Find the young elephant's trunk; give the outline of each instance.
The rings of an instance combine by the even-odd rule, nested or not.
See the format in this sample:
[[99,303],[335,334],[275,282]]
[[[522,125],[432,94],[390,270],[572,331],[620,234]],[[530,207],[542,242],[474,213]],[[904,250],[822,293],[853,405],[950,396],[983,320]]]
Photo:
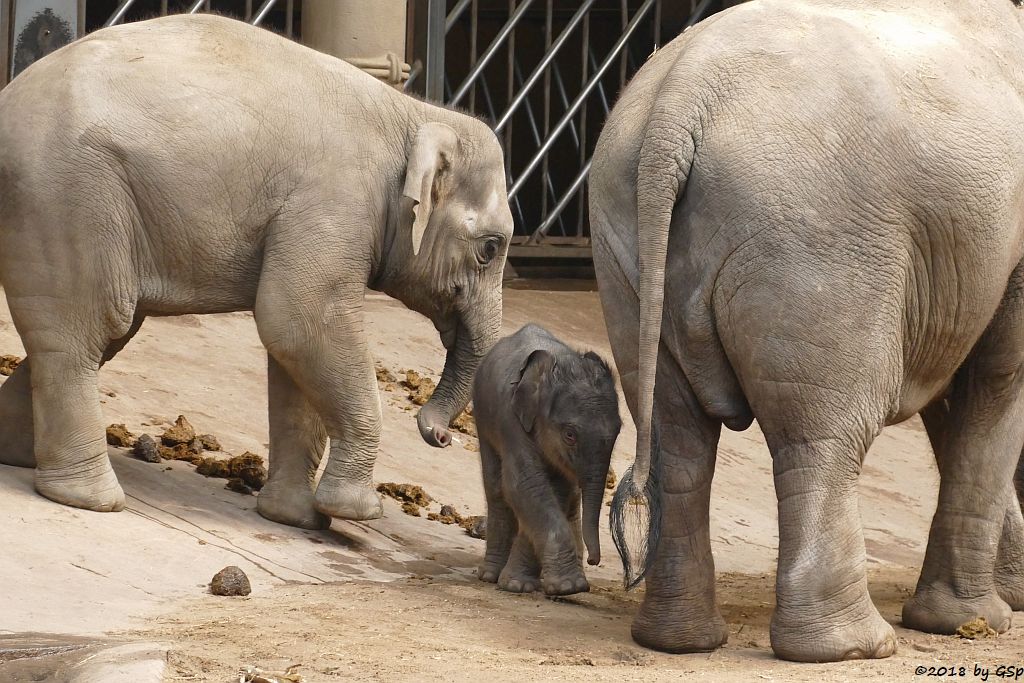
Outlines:
[[469,401],[475,372],[481,360],[497,339],[501,323],[501,305],[499,300],[496,309],[478,317],[460,319],[455,334],[455,339],[448,349],[445,365],[437,388],[417,416],[417,422],[420,433],[425,442],[436,447],[446,447],[451,444],[451,435],[448,429],[450,422],[464,410]]
[[607,474],[607,466],[604,473],[590,477],[582,483],[582,528],[583,538],[588,554],[588,564],[593,565],[599,565],[601,557],[599,534],[599,527]]

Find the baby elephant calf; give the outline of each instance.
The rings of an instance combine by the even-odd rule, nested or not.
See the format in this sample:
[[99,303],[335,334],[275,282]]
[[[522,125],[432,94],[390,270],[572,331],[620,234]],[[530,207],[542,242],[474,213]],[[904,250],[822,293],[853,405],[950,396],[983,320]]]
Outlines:
[[603,496],[612,450],[621,426],[614,380],[607,364],[594,352],[578,353],[538,326],[528,325],[497,343],[479,366],[474,385],[474,413],[479,433],[484,484],[488,508],[486,557],[479,571],[479,578],[512,592],[532,592],[541,587],[548,595],[566,595],[590,590],[581,563],[584,542],[591,566],[600,563],[599,526]]

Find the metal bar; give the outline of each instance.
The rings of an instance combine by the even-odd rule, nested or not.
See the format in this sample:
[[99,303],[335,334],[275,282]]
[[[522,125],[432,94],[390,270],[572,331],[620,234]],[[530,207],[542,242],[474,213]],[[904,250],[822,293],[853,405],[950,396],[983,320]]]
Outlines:
[[[528,122],[536,145],[540,145],[543,139],[544,139],[537,124],[536,118],[531,107],[527,106],[525,110],[527,114]],[[552,197],[558,196],[551,177],[546,171],[546,166],[545,171],[542,175],[546,182],[542,182],[542,196],[546,199],[549,192]],[[517,62],[515,74],[520,83],[522,80],[522,75]],[[546,216],[546,204],[542,201],[541,210],[541,217]]]
[[[588,55],[593,54],[590,45],[590,16],[584,25],[581,43],[581,85],[587,81],[589,72],[589,66]],[[581,137],[584,142],[579,147],[579,163],[582,167],[586,160],[587,150],[586,140],[589,108],[589,103],[582,107],[580,115]],[[588,213],[585,201],[585,193],[577,193],[578,200],[576,234],[580,236],[583,232],[583,225]],[[599,84],[598,88],[603,97],[603,84]]]
[[654,19],[653,46],[655,51],[661,47],[661,36],[662,14],[663,5],[662,0],[657,0],[656,2]]
[[541,76],[547,74],[547,68],[567,41],[571,34],[583,19],[596,0],[586,0],[576,12],[551,46],[519,92],[510,104],[502,118],[495,126],[496,131],[502,130],[508,123],[515,111],[522,103]]
[[[541,218],[547,215],[549,192],[553,199],[555,196],[554,187],[549,174],[550,160],[546,155],[541,172],[543,178],[548,179],[542,186],[541,209]],[[549,135],[551,114],[550,109],[550,73],[546,71],[548,88],[544,91],[543,114],[543,136]],[[545,15],[545,53],[550,52],[552,41],[553,0],[548,0]],[[521,80],[521,74],[517,74]]]
[[425,97],[436,102],[442,102],[444,98],[445,49],[445,35],[444,28],[446,17],[446,0],[428,0],[427,7],[427,20],[425,60]]
[[419,76],[423,73],[423,66],[421,61],[417,60],[411,67],[410,74],[408,78],[402,87],[402,91],[409,91],[411,87]]
[[[478,46],[478,34],[479,26],[478,22],[479,16],[479,5],[478,0],[472,0],[470,25],[470,59],[469,68],[472,69],[475,65],[477,60]],[[470,102],[469,107],[471,114],[475,114],[477,95],[476,83],[474,82],[470,95]]]
[[[570,104],[560,68],[556,62],[552,66],[552,71],[555,78],[555,82],[562,104],[565,109],[569,108]],[[574,140],[574,144],[578,149],[580,146],[580,140],[575,122],[570,120],[570,131]]]
[[[480,89],[483,95],[486,106],[492,121],[496,118],[496,111],[487,80],[486,78],[480,81]],[[525,225],[526,221],[521,201],[518,197],[512,200],[519,218],[519,225]],[[506,174],[509,175],[509,170],[508,168],[510,156],[506,154],[504,159],[506,167]]]
[[[522,188],[530,174],[534,171],[551,148],[558,137],[578,111],[597,84],[614,62],[621,51],[653,6],[655,0],[645,0],[634,16],[622,35],[616,42],[611,51],[587,85],[574,101],[566,113],[554,128],[551,134],[518,178],[509,192],[510,197],[515,196]],[[705,4],[709,4],[711,0],[704,0]]]
[[446,34],[449,33],[471,2],[473,0],[460,0],[447,16],[445,21],[445,25],[444,29]]
[[251,19],[253,11],[253,0],[245,0],[245,11],[244,20],[248,23]]
[[121,23],[128,10],[132,7],[136,0],[122,0],[122,1],[104,25],[104,27],[109,27]]
[[537,244],[542,237],[546,236],[555,220],[559,220],[562,213],[579,190],[587,178],[591,168],[592,160],[588,160],[575,179],[563,197],[553,209],[543,224],[536,230],[527,242],[529,244]]
[[521,5],[513,12],[511,16],[482,55],[476,65],[456,91],[448,104],[456,106],[467,93],[473,81],[476,80],[496,54],[527,10],[533,4],[534,0],[523,0]]
[[294,18],[294,0],[287,0],[286,5],[285,30],[285,35],[290,38],[293,36]]
[[[598,93],[606,116],[610,110],[610,104],[607,98],[603,83],[598,85]],[[596,58],[591,50],[589,53],[590,67],[596,70],[597,66]]]
[[168,12],[168,0],[161,0],[161,16],[167,16]]
[[193,4],[187,11],[188,14],[194,14],[199,12],[203,7],[205,3],[205,0],[196,0]]
[[259,8],[249,23],[253,25],[259,25],[264,20],[271,10],[276,4],[278,0],[264,0],[263,4]]

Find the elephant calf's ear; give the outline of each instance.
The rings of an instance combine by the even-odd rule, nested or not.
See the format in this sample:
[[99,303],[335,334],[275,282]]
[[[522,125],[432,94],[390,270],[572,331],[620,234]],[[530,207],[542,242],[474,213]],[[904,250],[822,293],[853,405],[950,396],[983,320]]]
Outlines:
[[403,195],[413,201],[412,242],[413,253],[418,254],[427,225],[435,203],[440,195],[438,188],[450,166],[458,141],[456,131],[444,124],[432,122],[421,125],[414,137],[408,155]]
[[535,350],[530,354],[520,370],[519,379],[513,395],[513,408],[521,424],[526,432],[531,432],[540,408],[547,380],[555,365],[555,358],[549,352],[542,350]]

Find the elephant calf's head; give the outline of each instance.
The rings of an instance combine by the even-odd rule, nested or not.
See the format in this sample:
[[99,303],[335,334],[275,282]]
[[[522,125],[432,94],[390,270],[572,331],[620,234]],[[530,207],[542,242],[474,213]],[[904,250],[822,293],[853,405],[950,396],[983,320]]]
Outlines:
[[418,414],[418,425],[425,442],[441,448],[450,444],[449,423],[468,403],[474,373],[480,361],[496,340],[501,326],[501,292],[502,272],[514,225],[509,211],[502,153],[495,134],[481,122],[467,116],[452,114],[450,123],[430,122],[422,123],[409,142],[403,190],[398,209],[399,223],[389,261],[390,282],[386,291],[432,320],[448,353],[438,389]]

